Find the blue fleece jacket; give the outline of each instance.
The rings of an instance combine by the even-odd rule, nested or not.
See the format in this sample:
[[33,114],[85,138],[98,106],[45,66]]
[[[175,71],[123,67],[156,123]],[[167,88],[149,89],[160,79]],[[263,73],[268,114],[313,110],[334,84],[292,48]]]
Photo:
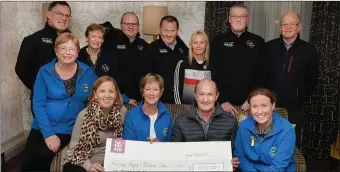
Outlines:
[[[238,129],[235,145],[235,149],[234,153],[238,158],[240,162],[239,168],[243,171],[266,171],[270,172],[275,171],[296,171],[296,166],[295,159],[293,155],[295,147],[295,133],[294,129],[291,124],[285,119],[280,116],[275,112],[273,112],[273,131],[264,137],[262,141],[260,140],[259,136],[254,129],[255,129],[255,121],[252,116],[249,117],[243,121],[241,123]],[[252,137],[254,137],[254,143],[252,146]]]
[[[143,101],[141,104],[136,107],[135,107],[129,111],[125,117],[124,123],[123,138],[123,139],[128,140],[147,141],[147,137],[151,136],[150,135],[150,120],[149,116],[144,113],[142,107],[144,103]],[[162,142],[166,142],[171,140],[172,134],[172,123],[171,114],[167,109],[163,103],[159,102],[158,103],[158,116],[155,122],[154,127],[156,135],[156,138]]]
[[62,79],[54,72],[55,68],[56,58],[49,63],[41,67],[37,75],[34,86],[33,105],[33,109],[35,116],[31,126],[34,129],[40,130],[44,138],[54,135],[57,133],[66,134],[71,134],[75,122],[78,114],[85,106],[87,102],[87,99],[91,91],[93,84],[97,78],[97,76],[91,68],[81,62],[77,61],[79,68],[79,74],[76,81],[76,89],[74,95],[71,97],[68,96]]

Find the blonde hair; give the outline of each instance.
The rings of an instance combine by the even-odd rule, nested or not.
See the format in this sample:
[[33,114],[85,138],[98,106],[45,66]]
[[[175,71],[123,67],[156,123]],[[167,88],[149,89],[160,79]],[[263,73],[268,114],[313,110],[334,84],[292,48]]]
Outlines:
[[89,36],[89,32],[94,31],[100,31],[104,36],[105,31],[104,27],[98,24],[92,23],[94,24],[89,25],[86,30],[85,32],[85,36],[87,37]]
[[70,33],[64,33],[60,34],[57,38],[55,42],[55,44],[54,48],[56,48],[61,44],[63,44],[71,40],[75,45],[78,51],[80,50],[79,41],[78,37]]
[[197,31],[193,33],[192,33],[189,45],[189,56],[188,60],[190,65],[192,62],[193,57],[194,59],[193,54],[192,45],[191,45],[197,35],[201,35],[203,38],[203,39],[206,43],[205,53],[203,61],[206,61],[207,66],[209,62],[210,45],[208,37],[206,33],[202,31]]
[[158,83],[161,91],[161,96],[164,90],[164,81],[163,77],[157,74],[151,73],[149,73],[147,74],[141,79],[140,84],[140,92],[143,96],[143,92],[144,88],[147,84],[152,84],[150,83],[156,82]]
[[100,87],[103,83],[108,82],[112,82],[115,88],[116,92],[116,98],[115,102],[117,102],[121,107],[123,104],[123,99],[122,97],[117,83],[116,80],[109,76],[102,76],[97,79],[94,84],[90,94],[88,98],[88,105],[90,105],[95,99],[95,93],[99,86]]

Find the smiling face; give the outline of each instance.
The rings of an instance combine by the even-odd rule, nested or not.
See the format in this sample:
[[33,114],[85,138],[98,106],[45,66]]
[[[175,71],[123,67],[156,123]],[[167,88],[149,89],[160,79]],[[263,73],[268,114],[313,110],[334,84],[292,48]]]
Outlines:
[[62,32],[66,30],[68,28],[70,20],[71,13],[69,7],[67,6],[58,4],[50,11],[47,12],[48,23],[51,27],[55,28],[58,32]]
[[165,20],[165,21],[162,22],[160,29],[161,33],[160,34],[161,38],[164,42],[165,44],[169,45],[173,45],[176,39],[178,32],[177,26],[176,22],[169,22]]
[[273,111],[275,108],[275,103],[272,103],[269,97],[262,95],[258,94],[260,95],[253,96],[250,100],[250,108],[252,116],[257,123],[258,123],[259,127],[264,128],[268,126],[269,126],[272,121],[273,115]]
[[280,26],[280,31],[284,39],[289,40],[289,39],[293,39],[295,40],[297,36],[301,29],[301,24],[299,19],[296,13],[292,12],[288,12],[290,13],[286,13],[282,18]]
[[69,40],[64,43],[60,44],[56,47],[55,48],[56,55],[58,59],[58,63],[59,62],[63,64],[71,64],[75,63],[76,60],[78,56],[78,49],[76,45],[71,41],[73,40]]
[[152,105],[153,105],[157,104],[161,96],[161,90],[160,85],[159,83],[154,81],[155,82],[147,83],[143,89],[142,95],[144,99],[145,104]]
[[103,110],[107,110],[112,108],[113,105],[116,100],[117,96],[117,92],[113,82],[109,81],[107,81],[103,83],[95,90],[95,98],[98,102],[100,106]]
[[88,46],[94,49],[99,49],[104,41],[104,33],[99,30],[88,31],[88,37],[87,35],[86,39],[88,43]]
[[123,16],[122,21],[120,25],[122,32],[130,38],[135,38],[138,32],[139,26],[138,19],[136,15],[129,13],[128,13]]
[[192,42],[191,40],[191,45],[193,53],[194,58],[195,56],[204,55],[206,51],[207,43],[203,36],[204,35],[198,34],[194,36]]
[[217,101],[219,94],[217,91],[216,86],[211,80],[206,79],[199,82],[196,88],[195,97],[197,104],[198,107],[197,107],[199,111],[207,113],[213,112],[215,108],[215,102]]

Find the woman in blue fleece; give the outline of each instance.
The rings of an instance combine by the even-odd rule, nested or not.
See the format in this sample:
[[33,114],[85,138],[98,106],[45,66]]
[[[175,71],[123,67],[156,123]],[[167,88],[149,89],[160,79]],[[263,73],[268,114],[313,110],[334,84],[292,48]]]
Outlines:
[[295,159],[293,155],[295,147],[295,132],[292,124],[280,116],[274,111],[276,99],[273,93],[267,89],[260,88],[251,92],[248,98],[248,103],[250,104],[251,116],[241,122],[237,134],[235,145],[235,155],[239,158],[240,163],[239,167],[241,171],[296,171],[296,166]]
[[164,104],[159,101],[164,89],[164,81],[162,77],[157,74],[153,74],[149,73],[141,79],[140,87],[140,91],[144,100],[141,104],[134,108],[129,111],[125,117],[123,135],[123,139],[128,140],[148,141],[152,142],[157,141],[166,142],[171,140],[172,134],[172,121],[170,112],[167,109]]
[[[78,60],[86,64],[94,69],[98,77],[105,76],[109,76],[113,78],[120,84],[120,70],[118,64],[117,57],[112,52],[107,49],[102,48],[102,44],[104,41],[104,37],[105,29],[100,25],[96,24],[92,24],[87,27],[85,32],[86,40],[88,43],[88,45],[79,50]],[[137,105],[136,100],[129,98],[126,94],[122,94],[124,104],[131,104],[135,106]]]
[[76,61],[79,50],[79,41],[77,37],[68,33],[64,33],[59,35],[55,42],[55,50],[57,58],[53,60],[49,63],[41,67],[37,75],[34,86],[33,105],[33,109],[35,117],[32,123],[31,130],[27,140],[22,162],[22,171],[49,171],[51,162],[55,154],[69,143],[72,131],[74,125],[78,114],[86,105],[88,96],[92,88],[93,83],[98,77],[91,68],[80,62]]

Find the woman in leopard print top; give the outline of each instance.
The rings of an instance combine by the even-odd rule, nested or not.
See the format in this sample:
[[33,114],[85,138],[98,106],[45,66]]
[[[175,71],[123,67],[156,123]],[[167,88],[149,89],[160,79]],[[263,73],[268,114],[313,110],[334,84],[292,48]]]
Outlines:
[[121,138],[122,134],[122,121],[126,112],[126,109],[123,105],[123,101],[117,84],[115,80],[108,76],[102,76],[95,83],[89,99],[89,105],[80,113],[78,117],[72,133],[71,141],[66,152],[64,152],[66,163],[63,170],[65,172],[70,171],[70,172],[100,171],[104,171],[103,165],[104,161],[106,138]]

